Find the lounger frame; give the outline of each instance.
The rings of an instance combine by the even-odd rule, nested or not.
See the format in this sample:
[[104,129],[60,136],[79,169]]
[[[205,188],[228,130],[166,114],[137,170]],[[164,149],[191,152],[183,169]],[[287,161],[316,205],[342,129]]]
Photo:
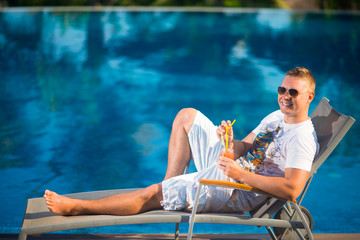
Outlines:
[[[175,239],[179,239],[179,223],[189,223],[188,235],[188,239],[192,238],[194,223],[238,224],[243,225],[265,226],[273,239],[278,239],[272,228],[290,228],[295,230],[298,234],[300,238],[305,239],[302,231],[305,229],[309,238],[313,239],[311,230],[304,215],[301,210],[301,203],[308,189],[312,179],[317,170],[335,148],[355,121],[353,118],[339,113],[330,106],[327,99],[323,98],[317,106],[311,115],[318,137],[320,145],[320,152],[315,160],[306,185],[303,192],[297,201],[288,201],[284,199],[280,199],[262,192],[261,193],[270,196],[260,208],[256,209],[249,214],[207,213],[196,214],[197,203],[199,197],[200,187],[192,213],[180,211],[173,211],[157,210],[135,215],[129,216],[97,215],[63,216],[51,213],[47,208],[43,198],[34,198],[28,200],[22,227],[18,239],[25,240],[27,235],[82,228],[120,225],[154,223],[176,223],[175,235]],[[72,198],[87,199],[96,199],[120,193],[134,191],[137,189],[124,189],[120,190],[111,190],[80,193],[66,195]],[[236,188],[246,191],[260,192],[246,185],[240,184],[202,179],[199,186],[211,185]],[[289,214],[289,219],[271,219],[282,207]],[[299,213],[300,220],[293,220],[294,212]],[[291,205],[295,207],[293,212]],[[329,127],[331,130],[329,134]]]

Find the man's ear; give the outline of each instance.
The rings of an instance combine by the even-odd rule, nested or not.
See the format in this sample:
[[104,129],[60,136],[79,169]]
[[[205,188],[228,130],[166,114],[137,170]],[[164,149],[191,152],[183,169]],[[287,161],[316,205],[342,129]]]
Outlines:
[[315,96],[315,93],[314,92],[310,92],[308,99],[308,102],[311,103]]

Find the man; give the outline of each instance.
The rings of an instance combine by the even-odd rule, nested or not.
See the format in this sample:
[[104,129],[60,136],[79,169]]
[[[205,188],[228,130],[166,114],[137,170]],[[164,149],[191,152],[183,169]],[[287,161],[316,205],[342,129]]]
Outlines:
[[[294,200],[300,195],[306,183],[313,160],[318,150],[318,145],[315,132],[308,114],[309,106],[314,97],[315,87],[315,80],[311,72],[304,68],[295,68],[287,73],[281,85],[278,89],[278,102],[280,109],[267,116],[256,129],[240,141],[233,139],[233,132],[231,128],[228,132],[230,147],[234,148],[235,161],[219,155],[222,147],[220,139],[230,125],[230,121],[222,121],[221,125],[216,127],[203,115],[199,111],[190,108],[181,110],[174,119],[169,145],[168,166],[164,181],[134,192],[116,195],[96,200],[87,200],[71,199],[46,190],[44,197],[49,210],[55,213],[63,215],[96,214],[130,215],[161,208],[172,210],[191,209],[198,183],[198,179],[203,178],[242,182],[268,193],[275,195],[284,199]],[[248,192],[212,187],[206,187],[200,198],[199,211],[205,212],[228,211],[235,211],[246,212],[261,204],[264,199],[263,195]],[[190,174],[181,175],[190,158],[193,159],[198,172]],[[263,139],[270,139],[266,145]],[[243,169],[249,167],[250,171]]]

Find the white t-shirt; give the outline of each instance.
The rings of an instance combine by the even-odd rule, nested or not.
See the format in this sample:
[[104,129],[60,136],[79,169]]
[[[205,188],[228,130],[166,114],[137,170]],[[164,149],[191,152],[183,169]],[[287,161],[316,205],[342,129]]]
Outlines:
[[[279,109],[265,117],[258,126],[253,131],[256,135],[261,132],[273,132],[274,136],[273,140],[269,145],[266,151],[264,160],[262,164],[256,167],[255,173],[256,172],[262,175],[273,176],[284,176],[285,168],[295,168],[310,171],[312,166],[312,163],[318,151],[319,146],[313,125],[310,119],[300,123],[294,124],[288,124],[284,122],[284,115]],[[280,128],[277,133],[274,131],[278,128]]]

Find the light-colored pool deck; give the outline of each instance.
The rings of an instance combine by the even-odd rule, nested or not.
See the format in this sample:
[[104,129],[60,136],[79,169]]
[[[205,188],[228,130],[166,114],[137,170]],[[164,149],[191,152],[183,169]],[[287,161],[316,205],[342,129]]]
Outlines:
[[[27,240],[96,240],[117,240],[121,239],[130,240],[169,240],[174,239],[174,234],[39,234],[37,235],[32,235],[28,236]],[[232,240],[236,239],[243,240],[267,240],[272,238],[267,234],[194,234],[193,239],[196,240],[225,240],[227,239]],[[314,234],[315,240],[351,240],[360,239],[360,233],[354,234],[338,233],[334,234],[332,233],[330,234]],[[17,239],[18,234],[0,234],[0,240],[13,240]],[[186,239],[186,234],[180,234],[180,239]]]

